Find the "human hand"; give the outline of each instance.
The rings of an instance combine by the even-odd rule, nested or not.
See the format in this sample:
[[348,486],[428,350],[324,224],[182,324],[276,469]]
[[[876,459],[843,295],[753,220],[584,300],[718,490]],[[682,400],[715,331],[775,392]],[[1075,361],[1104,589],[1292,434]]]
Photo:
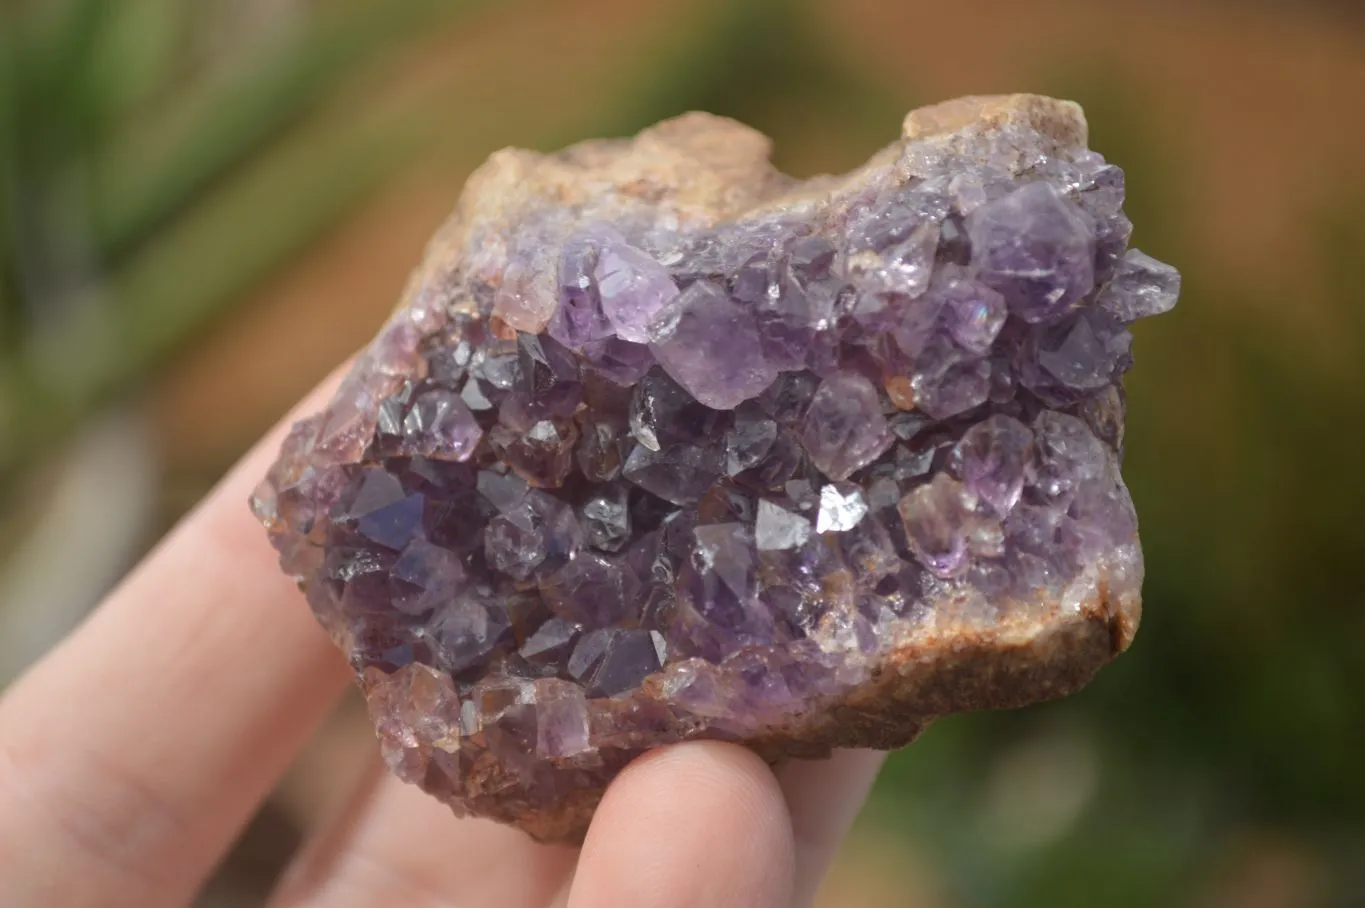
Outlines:
[[[0,698],[0,906],[7,908],[159,908],[187,903],[349,682],[347,664],[316,623],[245,506],[247,495],[278,450],[287,422],[268,435],[74,633]],[[715,742],[693,742],[650,753],[627,768],[609,788],[581,849],[536,844],[518,831],[482,820],[455,818],[442,804],[375,767],[297,856],[270,903],[271,908],[359,908],[401,906],[625,908],[784,908],[808,904],[880,766],[881,754],[848,750],[826,761],[791,763],[774,772],[745,748]],[[335,376],[301,404],[299,414],[318,410],[335,386]]]

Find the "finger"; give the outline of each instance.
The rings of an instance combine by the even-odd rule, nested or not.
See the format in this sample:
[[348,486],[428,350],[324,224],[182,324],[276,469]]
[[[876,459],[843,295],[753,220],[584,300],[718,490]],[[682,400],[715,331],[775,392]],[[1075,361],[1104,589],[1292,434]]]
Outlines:
[[573,908],[787,908],[792,890],[793,850],[791,823],[773,772],[753,753],[735,745],[713,742],[692,742],[650,753],[629,765],[609,787],[588,832],[567,905]]
[[297,858],[270,904],[271,908],[368,908],[384,905],[402,905],[406,908],[544,908],[569,877],[577,851],[568,847],[539,845],[517,830],[482,820],[456,818],[444,804],[391,776],[377,760],[365,781],[338,814],[325,823]]
[[843,840],[862,807],[885,758],[885,753],[865,750],[840,750],[827,760],[796,761],[780,768],[776,776],[786,799],[791,818],[795,846],[796,868],[793,907],[802,908],[813,904],[819,888]]
[[[133,906],[144,908],[185,903],[346,684],[344,662],[312,618],[296,587],[278,570],[274,554],[245,504],[249,493],[276,453],[286,428],[282,425],[257,446],[108,598],[77,631],[31,670],[0,703],[0,905]],[[335,376],[301,405],[301,412],[319,408],[335,385]],[[72,569],[79,569],[79,553],[72,553]]]

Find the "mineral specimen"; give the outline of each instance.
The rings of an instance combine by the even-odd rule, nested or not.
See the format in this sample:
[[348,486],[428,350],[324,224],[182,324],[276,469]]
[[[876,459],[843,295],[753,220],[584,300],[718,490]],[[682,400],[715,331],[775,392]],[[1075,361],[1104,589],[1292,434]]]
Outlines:
[[934,717],[954,711],[1019,705],[1072,692],[1129,643],[1139,621],[1142,566],[1134,510],[1119,473],[1130,322],[1171,308],[1179,291],[1176,271],[1127,246],[1123,172],[1086,148],[1086,125],[1076,105],[1034,96],[964,99],[910,113],[901,140],[848,176],[797,183],[770,168],[765,138],[731,121],[693,113],[623,141],[588,142],[552,156],[503,150],[471,178],[455,213],[434,239],[395,313],[322,412],[297,424],[252,502],[289,572],[354,666],[392,771],[462,811],[514,823],[545,841],[580,837],[608,781],[629,761],[651,747],[703,736],[741,742],[772,762],[845,748],[904,746]]

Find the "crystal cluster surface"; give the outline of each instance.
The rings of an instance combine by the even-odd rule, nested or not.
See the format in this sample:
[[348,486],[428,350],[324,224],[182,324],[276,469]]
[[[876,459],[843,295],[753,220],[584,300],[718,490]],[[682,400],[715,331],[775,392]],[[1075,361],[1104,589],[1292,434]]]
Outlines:
[[731,121],[690,114],[625,141],[589,142],[553,156],[502,151],[472,178],[455,214],[433,241],[400,306],[324,411],[296,425],[253,503],[290,573],[356,669],[391,769],[460,810],[516,823],[543,840],[580,837],[604,786],[630,759],[657,745],[703,736],[743,742],[771,761],[848,746],[892,747],[907,743],[932,717],[956,710],[1017,705],[1070,692],[1128,643],[1137,625],[1142,568],[1134,509],[1119,474],[1131,322],[1175,305],[1177,271],[1130,247],[1122,171],[1085,147],[1085,123],[1076,105],[1033,96],[964,99],[910,113],[900,141],[850,175],[798,183],[771,170],[763,137]]

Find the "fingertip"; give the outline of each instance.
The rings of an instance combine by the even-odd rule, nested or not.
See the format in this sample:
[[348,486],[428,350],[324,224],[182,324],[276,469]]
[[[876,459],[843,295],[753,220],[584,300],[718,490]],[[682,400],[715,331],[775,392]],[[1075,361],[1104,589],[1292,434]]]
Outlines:
[[886,756],[883,752],[864,750],[839,750],[827,759],[794,761],[783,766],[776,774],[791,817],[797,864],[793,906],[807,906],[813,904],[825,876],[838,850],[864,803]]
[[785,906],[791,898],[794,874],[794,847],[791,823],[779,784],[768,766],[752,752],[732,744],[706,741],[681,744],[647,754],[628,766],[608,789],[587,835],[568,908],[614,908],[681,908],[705,904],[717,908],[761,908]]

